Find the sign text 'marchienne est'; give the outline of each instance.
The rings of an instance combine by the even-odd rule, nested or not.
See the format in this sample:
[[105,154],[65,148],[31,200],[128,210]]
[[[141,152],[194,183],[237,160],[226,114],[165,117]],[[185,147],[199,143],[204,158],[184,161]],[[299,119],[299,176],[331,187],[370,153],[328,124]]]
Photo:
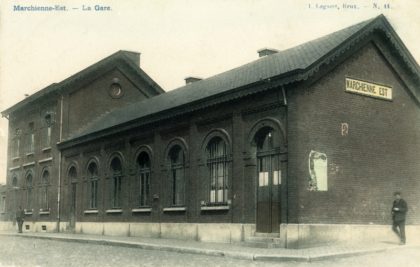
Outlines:
[[392,100],[392,87],[387,86],[379,84],[358,80],[346,77],[345,84],[345,91],[369,96],[383,99]]

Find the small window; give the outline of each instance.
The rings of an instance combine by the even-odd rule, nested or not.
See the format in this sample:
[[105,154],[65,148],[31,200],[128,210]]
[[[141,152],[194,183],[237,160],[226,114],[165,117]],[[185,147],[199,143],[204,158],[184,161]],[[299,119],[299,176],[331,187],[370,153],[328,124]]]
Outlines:
[[121,98],[123,95],[123,91],[121,86],[120,83],[116,82],[115,82],[113,83],[112,83],[109,89],[109,93],[112,98]]
[[16,176],[15,175],[12,179],[12,185],[15,189],[17,186],[18,180]]
[[172,193],[171,204],[174,206],[180,206],[184,205],[184,187],[185,179],[184,152],[179,145],[174,145],[169,152],[170,166],[170,173]]

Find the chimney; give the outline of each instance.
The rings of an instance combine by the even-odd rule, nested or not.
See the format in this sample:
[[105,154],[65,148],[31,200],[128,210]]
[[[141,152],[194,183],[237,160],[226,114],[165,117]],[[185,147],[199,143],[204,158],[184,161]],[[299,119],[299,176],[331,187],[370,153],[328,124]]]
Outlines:
[[203,80],[201,79],[203,78],[188,76],[190,77],[185,78],[186,85],[187,84],[189,84],[195,82]]
[[277,53],[280,51],[275,49],[269,48],[263,48],[257,51],[260,58],[266,56]]
[[134,63],[138,66],[140,67],[140,53],[136,52],[127,51],[123,51],[126,56]]

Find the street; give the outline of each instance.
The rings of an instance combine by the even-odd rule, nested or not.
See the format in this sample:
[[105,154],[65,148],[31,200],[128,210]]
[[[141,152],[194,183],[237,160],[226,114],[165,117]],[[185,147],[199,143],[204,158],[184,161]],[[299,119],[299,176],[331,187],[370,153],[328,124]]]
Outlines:
[[214,266],[284,266],[297,267],[312,266],[316,267],[327,266],[361,266],[365,267],[372,266],[390,267],[399,266],[410,267],[419,266],[420,260],[420,248],[408,247],[404,247],[384,252],[351,257],[313,262],[265,262],[241,260],[224,257],[217,257],[151,250],[113,246],[39,239],[33,238],[25,238],[13,236],[0,236],[0,267],[55,266],[99,266],[103,267],[110,266],[197,266],[201,267]]

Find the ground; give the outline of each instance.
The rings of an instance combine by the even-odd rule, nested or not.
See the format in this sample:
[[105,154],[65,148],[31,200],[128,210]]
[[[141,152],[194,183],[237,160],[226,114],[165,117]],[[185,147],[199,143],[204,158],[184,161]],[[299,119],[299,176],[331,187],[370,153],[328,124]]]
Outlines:
[[413,247],[403,247],[389,251],[359,256],[325,260],[316,262],[260,262],[234,259],[225,257],[220,257],[186,254],[153,250],[146,250],[135,248],[60,241],[29,238],[24,238],[16,236],[0,236],[0,267],[59,266],[78,266],[88,267],[99,266],[103,267],[112,266],[189,266],[193,267],[236,266],[276,266],[299,267],[312,266],[310,267],[339,266],[360,266],[367,267],[371,266],[392,267],[398,266],[411,267],[418,267],[420,262],[420,249]]

